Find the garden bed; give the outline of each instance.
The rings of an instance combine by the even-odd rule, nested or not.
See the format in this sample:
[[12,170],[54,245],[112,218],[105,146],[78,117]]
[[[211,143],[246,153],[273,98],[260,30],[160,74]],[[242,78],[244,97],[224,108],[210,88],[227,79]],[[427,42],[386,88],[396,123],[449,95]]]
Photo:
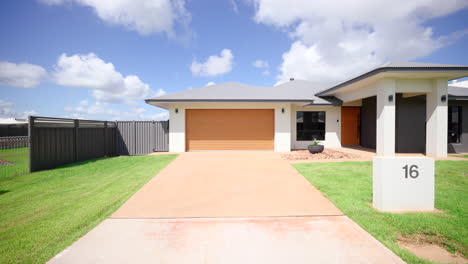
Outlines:
[[290,160],[326,160],[349,159],[357,159],[361,158],[361,156],[329,149],[324,149],[323,153],[312,154],[307,150],[296,150],[289,153],[286,153],[281,155],[283,159]]

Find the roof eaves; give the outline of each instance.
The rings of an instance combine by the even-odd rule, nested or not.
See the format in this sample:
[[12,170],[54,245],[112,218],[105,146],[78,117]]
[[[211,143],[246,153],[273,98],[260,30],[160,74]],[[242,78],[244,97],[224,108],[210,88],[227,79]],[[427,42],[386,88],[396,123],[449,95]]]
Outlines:
[[460,96],[448,95],[448,99],[451,100],[459,101],[460,100],[464,100],[462,101],[468,100],[468,96]]
[[319,92],[314,95],[319,96],[323,94],[336,90],[340,88],[356,82],[372,76],[381,73],[385,72],[400,71],[448,71],[446,70],[455,71],[468,71],[468,66],[442,66],[436,67],[432,66],[422,67],[421,66],[415,67],[393,67],[390,66],[386,67],[380,67],[363,74],[332,87]]

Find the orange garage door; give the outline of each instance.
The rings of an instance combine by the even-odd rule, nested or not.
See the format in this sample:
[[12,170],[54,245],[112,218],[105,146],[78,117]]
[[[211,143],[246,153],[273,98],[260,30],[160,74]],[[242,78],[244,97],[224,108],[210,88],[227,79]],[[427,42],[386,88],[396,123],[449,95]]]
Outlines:
[[274,109],[186,109],[186,147],[187,151],[192,150],[273,150],[274,146]]

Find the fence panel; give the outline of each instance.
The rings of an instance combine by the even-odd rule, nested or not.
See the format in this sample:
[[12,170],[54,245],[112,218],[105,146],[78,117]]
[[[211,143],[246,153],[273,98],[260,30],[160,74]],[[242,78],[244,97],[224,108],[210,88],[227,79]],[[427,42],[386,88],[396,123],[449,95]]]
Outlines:
[[0,137],[27,136],[28,136],[28,125],[26,124],[0,124]]
[[58,166],[70,163],[103,157],[117,155],[114,141],[116,130],[115,122],[84,120],[56,118],[38,117],[30,117],[29,126],[31,138],[30,157],[30,172],[41,170],[54,168]]
[[117,153],[120,155],[135,155],[134,140],[135,142],[135,128],[133,124],[133,121],[118,121],[117,124]]
[[30,117],[29,124],[30,143],[29,154],[29,168],[31,172],[41,170],[54,168],[61,165],[109,156],[126,155],[144,155],[156,151],[168,151],[168,121],[123,121],[115,122],[58,118],[40,117]]
[[160,122],[155,122],[155,145],[154,151],[159,152],[165,152],[169,151],[169,121],[158,121]]
[[29,172],[29,153],[28,149],[29,141],[29,136],[13,136],[11,137],[0,137],[0,179],[2,178],[16,176]]
[[168,151],[168,121],[117,121],[117,126],[118,130],[117,134],[118,140],[117,146],[119,155],[144,155],[153,152],[157,152]]

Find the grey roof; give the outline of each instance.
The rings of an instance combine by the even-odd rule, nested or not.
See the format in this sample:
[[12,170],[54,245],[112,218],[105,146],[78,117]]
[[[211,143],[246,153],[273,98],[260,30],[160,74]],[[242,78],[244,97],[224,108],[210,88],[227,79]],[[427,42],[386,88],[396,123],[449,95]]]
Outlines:
[[467,65],[461,65],[441,64],[428,63],[412,62],[387,62],[376,68],[385,68],[383,67],[390,68],[443,68],[464,67],[468,67]]
[[[460,72],[468,74],[468,66],[409,62],[401,62],[397,63],[386,63],[370,71],[325,90],[322,89],[327,85],[316,82],[301,80],[290,81],[279,85],[270,87],[262,86],[255,86],[233,82],[229,82],[191,89],[165,95],[150,99],[144,100],[148,103],[156,105],[164,108],[162,105],[169,103],[184,102],[294,102],[307,103],[310,105],[341,105],[342,102],[333,96],[326,96],[326,93],[382,72],[395,71],[425,71]],[[459,87],[449,89],[449,94],[452,98],[461,96],[465,97],[465,88]]]
[[313,95],[324,87],[320,84],[308,81],[300,80],[294,80],[275,86],[270,87],[249,85],[233,82],[222,83],[183,91],[169,94],[146,100],[147,103],[154,102],[166,103],[171,102],[304,102],[316,104],[325,104],[329,105],[333,103]]
[[448,87],[448,91],[449,99],[468,100],[468,87],[463,87],[459,86],[449,85]]
[[468,71],[468,66],[464,65],[435,64],[431,63],[405,62],[389,62],[382,65],[367,72],[356,77],[343,82],[330,88],[320,91],[315,95],[320,96],[325,95],[330,92],[353,83],[383,72],[400,71]]

